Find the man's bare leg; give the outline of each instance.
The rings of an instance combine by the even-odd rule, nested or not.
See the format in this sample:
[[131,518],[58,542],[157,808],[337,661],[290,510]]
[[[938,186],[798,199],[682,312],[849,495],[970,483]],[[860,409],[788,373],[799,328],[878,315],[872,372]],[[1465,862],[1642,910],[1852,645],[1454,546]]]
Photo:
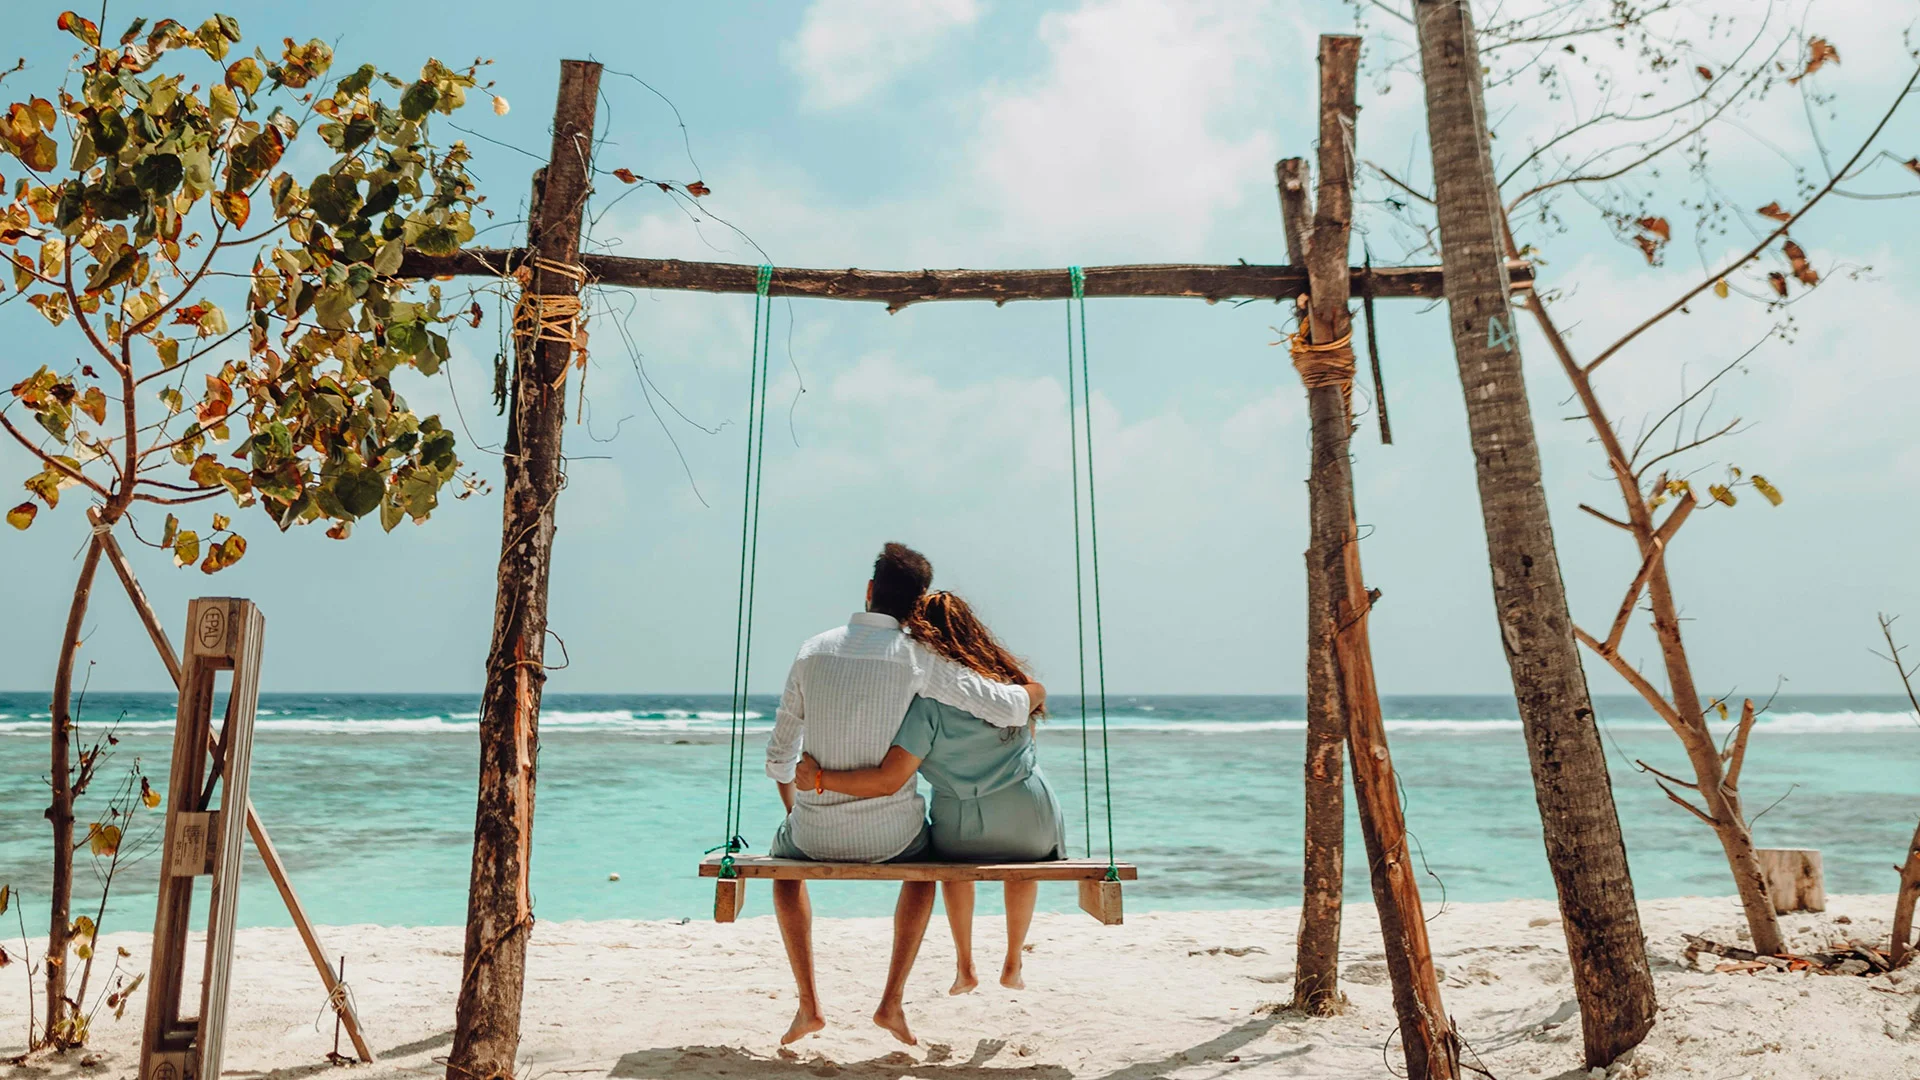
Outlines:
[[1024,989],[1023,972],[1023,960],[1025,943],[1034,913],[1037,897],[1037,881],[1007,881],[1004,887],[1008,945],[1001,978],[1002,985],[1015,989]]
[[788,1044],[824,1028],[816,993],[811,935],[811,908],[805,881],[776,879],[773,883],[774,910],[798,990],[798,1007],[790,1028],[781,1039],[782,1044]]
[[909,1029],[903,1007],[905,986],[929,922],[936,890],[934,882],[903,882],[895,913],[893,949],[883,998],[873,1018],[875,1023],[908,1045],[916,1045],[916,1040]]
[[951,995],[965,994],[976,988],[978,981],[973,964],[972,941],[972,926],[975,907],[975,884],[970,881],[943,881],[941,885],[942,900],[956,949],[956,978],[950,990]]

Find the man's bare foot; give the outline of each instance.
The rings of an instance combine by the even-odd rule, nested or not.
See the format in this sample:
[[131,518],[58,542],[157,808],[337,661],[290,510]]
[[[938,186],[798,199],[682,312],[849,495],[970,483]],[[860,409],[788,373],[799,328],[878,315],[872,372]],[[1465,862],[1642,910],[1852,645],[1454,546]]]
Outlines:
[[812,1009],[802,1006],[797,1012],[788,1030],[782,1037],[780,1041],[783,1046],[794,1042],[808,1035],[822,1030],[825,1026],[824,1020]]
[[972,992],[978,986],[978,979],[974,972],[968,968],[957,971],[956,978],[949,992],[950,996],[958,996]]
[[1013,989],[1024,989],[1023,970],[1019,965],[1004,966],[1000,980],[1001,984],[1005,987]]
[[883,1003],[873,1016],[874,1023],[889,1032],[901,1042],[907,1045],[917,1045],[917,1040],[910,1031],[903,1008],[897,1003]]

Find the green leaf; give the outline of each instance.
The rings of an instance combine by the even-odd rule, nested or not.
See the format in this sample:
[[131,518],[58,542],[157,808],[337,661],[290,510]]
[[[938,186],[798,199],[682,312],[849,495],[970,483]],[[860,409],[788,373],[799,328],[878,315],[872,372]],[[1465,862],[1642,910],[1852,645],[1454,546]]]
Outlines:
[[333,481],[332,492],[342,509],[353,518],[363,517],[381,505],[385,492],[384,477],[378,469],[358,469],[342,473]]
[[166,406],[170,415],[177,414],[184,408],[183,394],[177,389],[170,386],[159,391],[157,396]]
[[226,121],[236,119],[240,113],[237,99],[232,90],[226,85],[216,85],[210,88],[208,105],[212,120],[216,128]]
[[133,175],[136,184],[151,197],[162,197],[171,195],[183,181],[185,173],[183,164],[179,156],[171,153],[152,154],[133,165]]
[[402,116],[408,120],[417,122],[425,118],[440,101],[440,91],[434,84],[422,79],[410,85],[402,95],[400,102]]
[[380,521],[383,531],[390,532],[406,517],[403,507],[393,498],[383,499],[380,505]]
[[401,240],[395,239],[384,242],[376,252],[373,262],[374,271],[383,276],[390,276],[398,274],[404,262],[405,246]]
[[[33,524],[38,511],[37,505],[29,501],[18,505],[7,512],[6,519],[9,524],[18,530],[25,531]],[[0,912],[5,912],[4,893],[0,893]]]
[[124,119],[118,112],[110,108],[97,111],[88,121],[88,132],[99,155],[110,158],[118,154],[128,140],[128,129]]
[[322,173],[311,183],[308,195],[309,204],[320,221],[336,228],[344,225],[355,217],[362,203],[357,181],[353,177]]

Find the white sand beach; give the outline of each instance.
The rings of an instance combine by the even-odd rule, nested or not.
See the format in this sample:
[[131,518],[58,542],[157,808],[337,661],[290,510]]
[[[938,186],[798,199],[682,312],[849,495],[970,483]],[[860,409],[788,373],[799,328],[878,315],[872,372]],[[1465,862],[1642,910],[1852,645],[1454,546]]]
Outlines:
[[[820,983],[830,1028],[783,1053],[777,1044],[795,1003],[764,885],[758,886],[742,922],[563,922],[538,925],[530,959],[520,1075],[713,1080],[889,1080],[909,1076],[942,1080],[1210,1080],[1227,1077],[1383,1077],[1403,1071],[1372,905],[1347,907],[1342,978],[1352,1007],[1339,1018],[1313,1020],[1277,1009],[1288,998],[1297,909],[1137,914],[1109,929],[1080,914],[1041,915],[1033,930],[1024,991],[1005,990],[989,977],[972,996],[948,997],[953,949],[937,912],[907,1000],[920,1046],[903,1047],[867,1022],[881,979],[888,930],[885,920],[822,918],[817,925]],[[1614,1077],[1920,1079],[1920,966],[1869,978],[1777,973],[1715,974],[1713,957],[1685,960],[1683,931],[1735,943],[1741,921],[1732,898],[1655,900],[1643,904],[1662,1009],[1657,1027]],[[1582,1077],[1579,1030],[1555,905],[1542,900],[1429,907],[1430,926],[1448,1005],[1477,1062],[1493,1077]],[[327,929],[328,946],[349,956],[348,976],[378,1061],[342,1076],[436,1076],[449,1043],[462,936],[460,929],[359,926]],[[334,1025],[300,942],[291,930],[247,929],[239,937],[225,1075],[293,1079],[327,1074]],[[0,1077],[134,1076],[143,991],[120,1022],[101,1015],[88,1059],[37,1059]],[[1889,896],[1834,896],[1826,913],[1786,916],[1792,947],[1808,952],[1846,938],[1885,939],[1893,902]],[[0,1053],[17,1054],[26,1016],[18,966],[0,978]],[[982,917],[975,933],[982,976],[997,972],[1000,920]],[[122,945],[144,966],[147,934],[123,933],[103,937],[103,955]],[[831,912],[831,889],[821,889],[816,904]]]

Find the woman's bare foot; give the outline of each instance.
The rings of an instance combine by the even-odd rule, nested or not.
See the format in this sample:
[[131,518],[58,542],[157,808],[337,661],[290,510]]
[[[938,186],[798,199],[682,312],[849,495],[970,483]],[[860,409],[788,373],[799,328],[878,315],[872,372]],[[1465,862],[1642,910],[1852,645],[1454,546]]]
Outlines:
[[883,1003],[874,1015],[873,1020],[876,1025],[886,1030],[901,1042],[907,1045],[917,1045],[917,1040],[910,1031],[903,1007],[897,1003]]
[[790,1044],[808,1035],[822,1030],[826,1024],[814,1009],[803,1006],[798,1009],[790,1027],[780,1041],[782,1045]]
[[949,991],[950,996],[958,996],[972,992],[978,986],[978,980],[974,971],[970,968],[958,968],[955,981]]
[[1023,970],[1021,965],[1016,961],[1003,966],[1000,982],[1005,987],[1013,989],[1024,989]]

